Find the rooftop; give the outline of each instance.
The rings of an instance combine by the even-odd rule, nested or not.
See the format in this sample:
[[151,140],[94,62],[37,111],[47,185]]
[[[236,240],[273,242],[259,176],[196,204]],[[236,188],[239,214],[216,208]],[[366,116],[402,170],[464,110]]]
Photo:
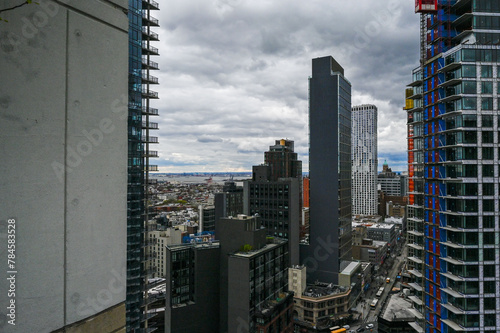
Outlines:
[[247,257],[249,258],[264,252],[266,252],[285,243],[287,243],[287,240],[279,238],[273,237],[268,237],[267,240],[267,244],[261,248],[259,249],[246,251],[244,250],[237,251],[231,254],[231,256],[242,257]]
[[350,275],[352,275],[353,272],[358,269],[361,264],[360,262],[351,262],[342,270],[341,274]]
[[390,297],[387,301],[384,309],[380,316],[387,321],[415,321],[415,314],[409,309],[412,309],[412,303],[403,297],[399,294],[395,294]]
[[385,220],[386,223],[388,223],[401,224],[403,222],[404,218],[402,217],[386,217]]
[[378,223],[367,227],[370,229],[390,229],[394,227],[394,224],[388,223]]
[[320,282],[317,282],[313,285],[308,285],[302,295],[303,296],[315,298],[319,298],[336,295],[340,294],[345,293],[349,290],[349,288],[342,286],[324,283]]
[[289,298],[293,298],[293,292],[288,291],[286,292],[280,293],[278,297],[275,299],[265,301],[259,308],[257,315],[259,315],[267,317],[272,315],[277,306],[278,306],[284,302]]
[[217,241],[213,241],[198,243],[189,243],[173,245],[167,245],[166,247],[170,250],[179,250],[191,248],[203,249],[207,248],[219,248],[220,244],[218,240]]

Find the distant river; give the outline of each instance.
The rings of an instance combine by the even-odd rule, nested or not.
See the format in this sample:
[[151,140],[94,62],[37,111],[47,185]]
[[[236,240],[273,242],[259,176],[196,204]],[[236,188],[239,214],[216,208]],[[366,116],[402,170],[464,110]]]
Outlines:
[[[150,177],[154,178],[160,181],[164,181],[185,183],[189,183],[193,184],[198,183],[207,183],[218,184],[223,185],[225,181],[232,180],[230,175],[194,175],[182,175],[174,174],[176,175],[166,174],[152,174],[151,172]],[[238,183],[242,180],[250,179],[252,174],[238,174],[237,176],[233,176],[233,181]]]

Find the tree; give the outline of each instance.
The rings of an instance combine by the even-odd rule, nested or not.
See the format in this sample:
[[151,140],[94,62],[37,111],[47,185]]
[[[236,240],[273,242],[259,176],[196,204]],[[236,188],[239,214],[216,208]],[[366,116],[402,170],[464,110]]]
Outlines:
[[[22,3],[18,5],[13,6],[8,8],[2,9],[0,9],[0,13],[8,11],[13,10],[20,7],[34,3],[36,4],[40,4],[38,2],[34,2],[31,0],[27,0]],[[6,20],[2,19],[1,15],[0,17],[0,21],[9,22]]]

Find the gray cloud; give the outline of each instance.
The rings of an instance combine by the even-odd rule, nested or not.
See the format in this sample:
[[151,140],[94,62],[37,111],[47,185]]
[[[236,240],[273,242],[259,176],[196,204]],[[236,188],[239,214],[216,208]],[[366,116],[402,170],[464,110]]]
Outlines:
[[406,84],[410,82],[412,69],[418,65],[418,16],[413,13],[412,2],[396,0],[382,2],[369,0],[341,1],[312,0],[308,2],[231,0],[199,0],[187,1],[173,0],[157,14],[161,24],[159,46],[162,55],[158,58],[161,70],[158,74],[161,84],[157,89],[161,98],[155,105],[161,112],[159,136],[160,165],[162,171],[224,171],[251,170],[251,166],[262,163],[264,151],[277,139],[284,138],[295,140],[295,148],[304,164],[304,171],[308,170],[308,78],[311,74],[311,59],[332,54],[344,68],[346,76],[352,84],[353,105],[364,103],[377,104],[379,111],[379,157],[387,156],[389,166],[393,160],[402,170],[406,144],[406,116],[402,109]]

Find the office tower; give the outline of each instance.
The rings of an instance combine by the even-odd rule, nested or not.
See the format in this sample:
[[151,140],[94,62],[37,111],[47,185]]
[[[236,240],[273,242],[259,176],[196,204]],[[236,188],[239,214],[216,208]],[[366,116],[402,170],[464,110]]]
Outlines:
[[[308,281],[320,281],[337,284],[341,260],[351,260],[351,123],[351,84],[344,76],[344,70],[330,55],[328,57],[312,59],[312,75],[309,79],[309,95],[310,157],[310,238],[309,245],[301,248],[301,262],[308,267]],[[315,253],[324,248],[327,243],[327,255],[321,256],[321,260],[315,259]]]
[[383,191],[386,195],[391,196],[402,196],[406,195],[405,190],[406,177],[398,175],[397,173],[393,172],[391,168],[389,168],[387,161],[384,161],[383,170],[379,173],[377,177],[377,181],[381,191]]
[[300,183],[302,179],[301,172],[301,161],[297,160],[297,154],[293,152],[293,141],[287,140],[277,140],[275,146],[271,146],[270,151],[265,153],[265,159],[271,163],[253,167],[252,180],[244,181],[243,202],[243,213],[249,215],[258,214],[263,227],[267,230],[267,235],[288,239],[290,261],[293,266],[300,263],[299,252],[299,243],[301,212],[301,199]]
[[291,332],[293,323],[293,293],[289,292],[287,274],[288,265],[287,240],[266,236],[265,229],[260,229],[259,217],[250,217],[241,214],[237,217],[223,218],[218,221],[216,228],[217,242],[170,245],[166,246],[167,274],[167,294],[165,324],[167,333],[211,332],[215,333],[228,332]]
[[421,16],[421,64],[413,73],[413,95],[407,98],[413,100],[413,108],[407,109],[408,129],[409,196],[408,218],[409,272],[413,280],[411,284],[415,297],[413,305],[423,313],[419,326],[427,332],[453,332],[460,331],[497,332],[500,322],[497,312],[500,300],[498,271],[500,266],[498,248],[498,199],[499,152],[498,147],[498,116],[500,40],[500,3],[496,1],[441,1],[417,1],[417,11]]
[[225,217],[236,216],[243,213],[243,186],[236,186],[235,182],[231,181],[226,181],[223,187],[223,191],[215,194],[214,202],[215,204],[215,224],[220,218]]
[[265,159],[265,164],[271,166],[271,176],[270,180],[275,181],[281,178],[298,178],[302,181],[302,162],[297,159],[297,153],[294,152],[294,141],[290,140],[283,139],[275,141],[275,145],[269,147],[269,151],[264,153]]
[[150,135],[150,131],[158,128],[159,124],[149,121],[149,116],[158,116],[158,109],[152,107],[150,99],[158,99],[158,93],[150,89],[150,85],[158,84],[158,79],[149,73],[153,70],[158,70],[158,64],[150,59],[159,54],[157,49],[151,45],[153,41],[158,41],[158,34],[152,31],[150,27],[159,27],[159,21],[150,15],[151,11],[159,9],[159,4],[152,0],[130,0],[128,9],[129,27],[129,66],[128,117],[128,188],[127,195],[128,199],[127,234],[127,332],[134,332],[147,327],[146,317],[143,315],[147,310],[148,301],[143,296],[149,294],[144,292],[147,288],[147,282],[151,272],[146,269],[149,265],[151,250],[148,245],[147,224],[149,217],[148,197],[149,171],[157,171],[157,166],[149,164],[149,158],[158,157],[157,151],[150,150],[150,144],[158,144],[158,138]]
[[[2,278],[0,282],[0,332],[123,332],[125,328],[127,205],[127,133],[126,108],[120,108],[127,96],[128,38],[127,1],[91,1],[64,2],[40,1],[38,5],[25,5],[0,15],[9,23],[1,22],[0,43],[0,67],[2,86],[0,93],[0,137],[1,143],[0,184],[0,255],[2,259]],[[2,1],[2,8],[19,5],[20,1]],[[7,268],[9,254],[12,266]],[[8,251],[7,244],[16,245]]]
[[[294,141],[286,139],[279,140],[275,140],[275,145],[269,147],[269,151],[265,152],[265,164],[271,166],[271,172],[270,181],[277,181],[281,178],[297,178],[299,181],[299,189],[300,193],[299,202],[300,210],[303,206],[302,181],[302,161],[298,160],[297,153],[294,152]],[[301,222],[301,218],[300,216],[299,222]]]
[[378,170],[377,149],[377,127],[378,111],[376,105],[361,105],[352,107],[351,119],[352,129],[351,133],[352,169],[352,214],[371,215],[376,215],[378,210],[377,174]]

